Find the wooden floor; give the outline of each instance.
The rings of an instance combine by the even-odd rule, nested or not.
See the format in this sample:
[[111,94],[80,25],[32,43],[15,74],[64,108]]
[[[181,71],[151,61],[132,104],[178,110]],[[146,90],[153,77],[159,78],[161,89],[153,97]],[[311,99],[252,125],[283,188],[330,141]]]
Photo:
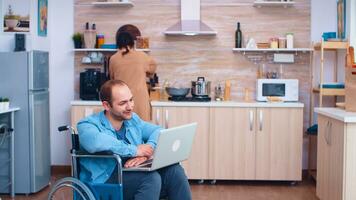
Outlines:
[[[317,200],[315,188],[315,181],[308,177],[304,177],[302,182],[298,182],[294,187],[288,182],[250,181],[217,181],[215,185],[211,185],[210,182],[206,181],[202,184],[200,184],[196,181],[191,181],[191,187],[194,200]],[[45,200],[49,191],[49,186],[39,192],[28,196],[24,195],[16,195],[14,199],[19,200]],[[57,180],[68,175],[64,174],[58,174],[52,177],[51,183],[53,183]],[[0,200],[10,200],[11,198],[7,195],[0,195]]]

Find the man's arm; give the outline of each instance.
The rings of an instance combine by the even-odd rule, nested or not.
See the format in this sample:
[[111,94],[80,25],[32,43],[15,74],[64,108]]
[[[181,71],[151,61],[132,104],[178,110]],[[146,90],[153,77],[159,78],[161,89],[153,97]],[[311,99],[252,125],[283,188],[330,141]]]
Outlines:
[[163,129],[163,128],[157,125],[141,120],[141,122],[140,123],[142,132],[143,140],[146,144],[150,145],[153,149],[156,147],[158,139],[159,133],[160,135],[160,130]]
[[[77,128],[78,129],[80,145],[87,151],[90,153],[93,153],[103,151],[110,151],[121,156],[126,157],[131,157],[136,156],[137,147],[134,145],[128,144],[120,140],[118,140],[114,137],[104,133],[93,123],[86,121],[82,121],[78,123]],[[105,131],[110,131],[108,130],[102,130]]]

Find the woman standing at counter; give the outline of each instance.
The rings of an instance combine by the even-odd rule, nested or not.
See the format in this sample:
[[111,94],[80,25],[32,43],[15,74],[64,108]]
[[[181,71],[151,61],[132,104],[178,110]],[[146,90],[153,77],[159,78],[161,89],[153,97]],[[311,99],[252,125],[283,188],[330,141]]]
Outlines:
[[110,79],[115,79],[124,81],[128,85],[132,92],[135,104],[134,108],[134,112],[138,114],[140,118],[146,121],[150,121],[150,106],[148,90],[146,83],[146,77],[150,77],[154,74],[156,69],[156,65],[155,61],[144,52],[139,52],[134,50],[134,40],[132,36],[127,32],[123,32],[117,31],[116,36],[116,42],[118,50],[110,59],[109,67]]

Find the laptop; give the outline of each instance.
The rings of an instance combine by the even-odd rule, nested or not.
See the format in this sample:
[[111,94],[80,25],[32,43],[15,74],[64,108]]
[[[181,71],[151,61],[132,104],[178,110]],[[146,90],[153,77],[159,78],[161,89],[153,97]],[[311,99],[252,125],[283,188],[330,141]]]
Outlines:
[[195,134],[196,133],[197,123],[193,123],[175,127],[161,130],[155,150],[153,155],[153,159],[148,160],[138,166],[133,167],[129,168],[123,168],[123,171],[153,171],[185,160],[189,157],[193,143]]

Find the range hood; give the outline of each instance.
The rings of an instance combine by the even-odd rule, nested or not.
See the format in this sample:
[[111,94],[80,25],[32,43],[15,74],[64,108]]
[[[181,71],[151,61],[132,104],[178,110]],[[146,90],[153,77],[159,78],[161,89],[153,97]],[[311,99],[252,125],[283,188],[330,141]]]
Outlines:
[[181,20],[177,23],[169,28],[164,32],[167,35],[185,35],[189,36],[200,35],[215,35],[218,33],[217,32],[210,28],[210,27],[200,20],[200,0],[181,0]]

